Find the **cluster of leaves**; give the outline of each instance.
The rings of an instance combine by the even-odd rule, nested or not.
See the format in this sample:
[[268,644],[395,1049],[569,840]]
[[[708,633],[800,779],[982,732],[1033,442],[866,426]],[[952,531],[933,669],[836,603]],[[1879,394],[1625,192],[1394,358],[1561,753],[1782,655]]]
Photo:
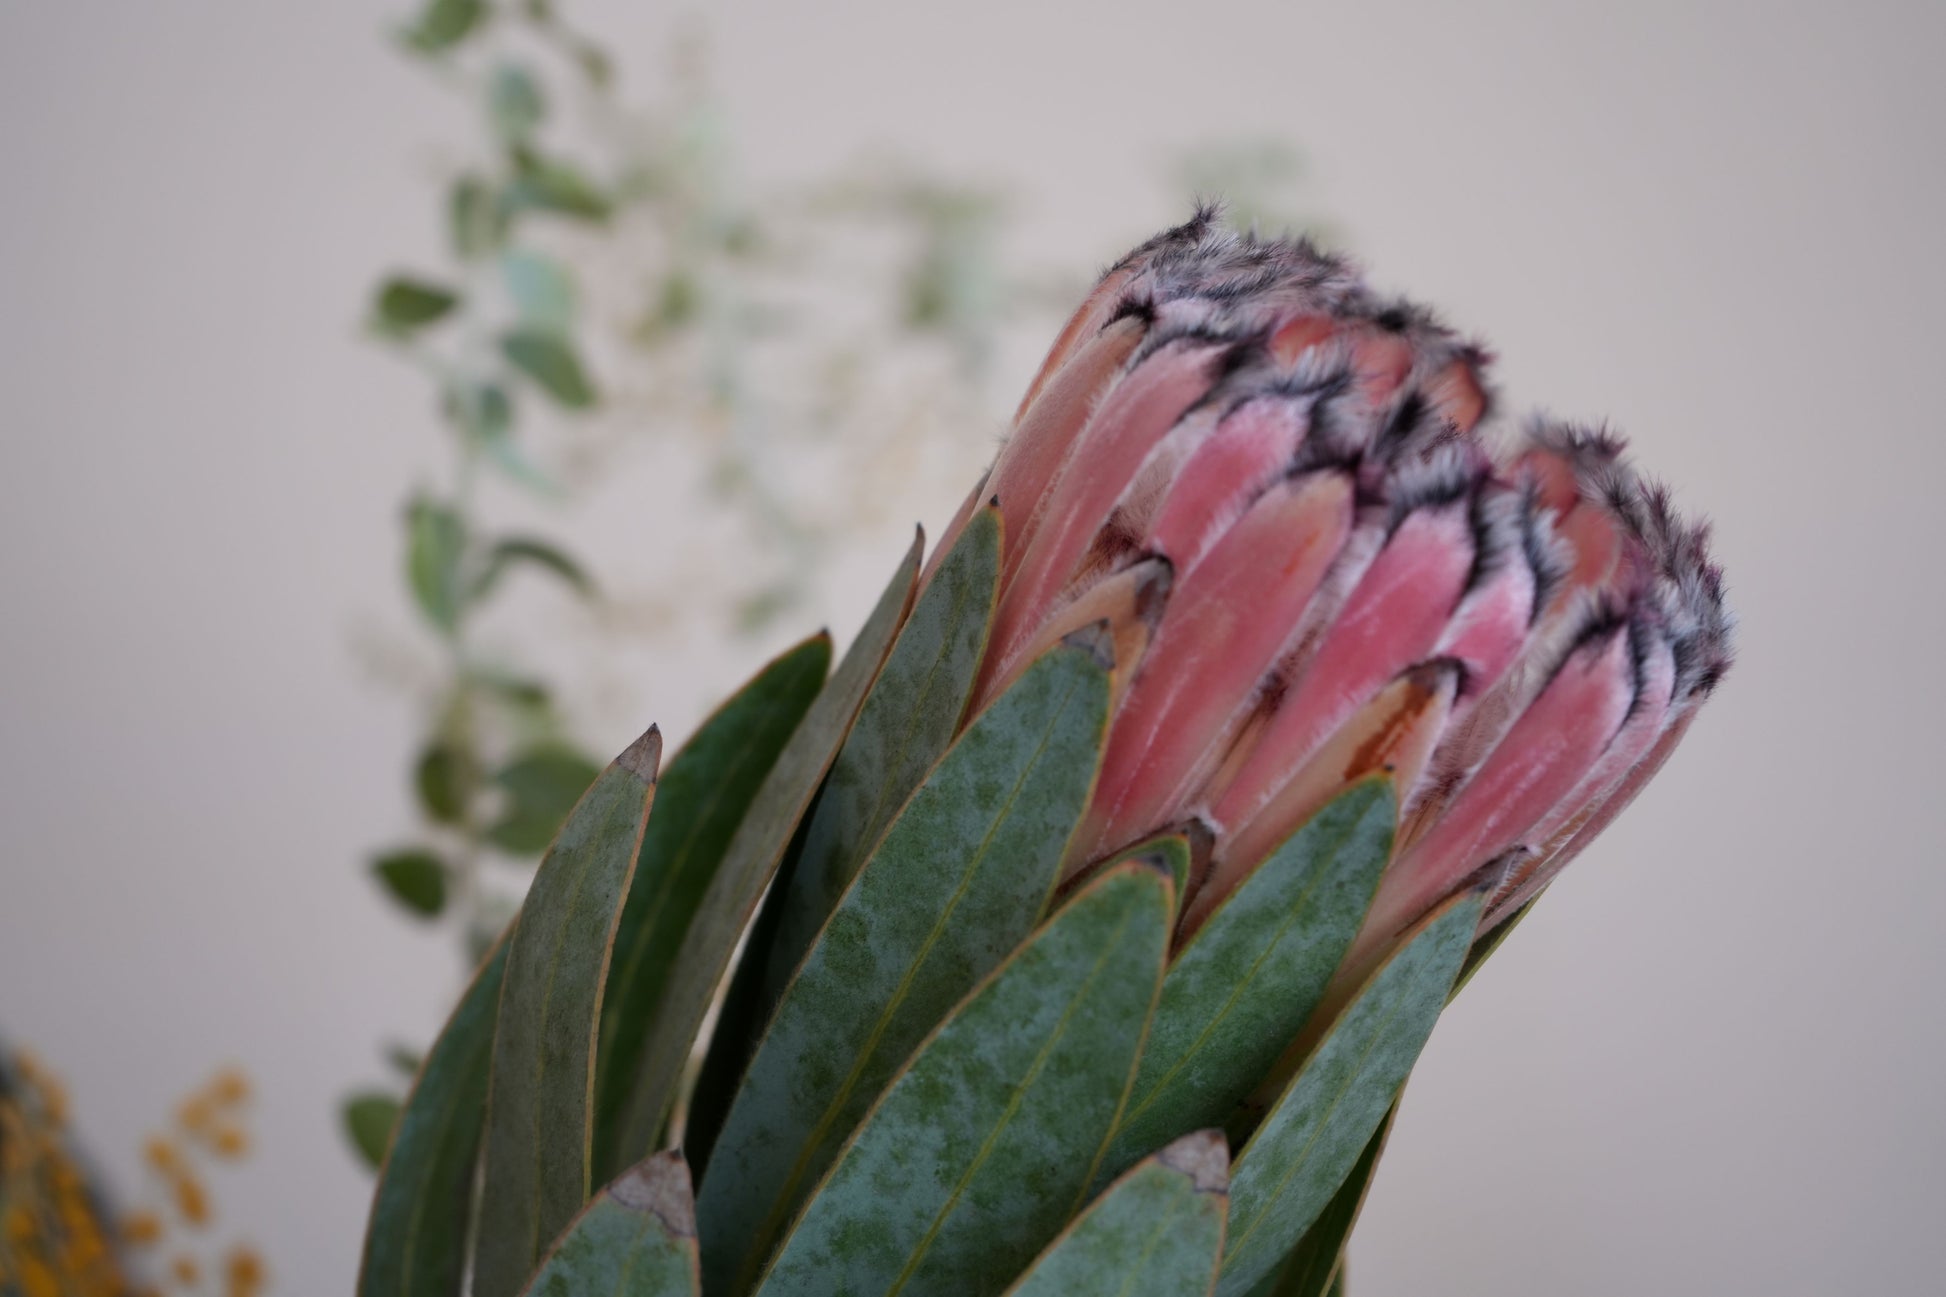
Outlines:
[[979,670],[1002,568],[997,511],[977,512],[922,589],[916,543],[834,674],[822,634],[784,653],[717,711],[664,768],[654,728],[610,764],[550,847],[512,930],[487,956],[421,1071],[384,1162],[366,1241],[361,1297],[457,1293],[465,1275],[478,1297],[587,1290],[644,1293],[1114,1293],[1164,1297],[1321,1297],[1341,1290],[1344,1248],[1400,1090],[1443,1006],[1488,949],[1474,946],[1484,896],[1458,894],[1405,934],[1363,977],[1332,987],[1392,854],[1397,807],[1388,777],[1355,782],[1248,874],[1189,938],[1173,941],[1192,852],[1184,833],[1161,834],[1057,889],[1065,847],[1096,783],[1116,666],[1107,634],[1082,632],[1044,653],[972,721],[962,721]]

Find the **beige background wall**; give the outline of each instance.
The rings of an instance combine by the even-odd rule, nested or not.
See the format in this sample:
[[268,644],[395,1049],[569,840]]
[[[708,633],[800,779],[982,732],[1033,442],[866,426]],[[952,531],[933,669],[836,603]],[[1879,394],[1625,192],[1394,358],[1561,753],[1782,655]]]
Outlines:
[[[1932,1293],[1946,1269],[1946,942],[1943,418],[1946,7],[1935,3],[1413,3],[770,3],[725,3],[711,15],[719,70],[752,171],[784,175],[886,141],[1017,185],[1035,261],[1090,266],[1181,209],[1152,179],[1172,148],[1240,130],[1287,131],[1311,153],[1326,202],[1384,284],[1409,288],[1494,340],[1513,401],[1615,419],[1690,504],[1713,512],[1744,624],[1744,661],[1661,782],[1582,862],[1440,1027],[1420,1068],[1352,1261],[1360,1294]],[[420,381],[358,340],[353,327],[373,271],[435,249],[419,146],[452,129],[453,110],[377,40],[399,3],[7,1],[0,15],[0,1031],[33,1043],[70,1076],[95,1149],[125,1179],[141,1134],[216,1059],[245,1062],[263,1089],[261,1154],[223,1194],[226,1210],[266,1246],[286,1294],[347,1291],[367,1187],[328,1120],[335,1096],[377,1073],[376,1039],[429,1033],[454,985],[451,950],[390,914],[357,868],[362,851],[410,823],[400,771],[410,717],[355,672],[346,643],[363,619],[398,620],[393,519],[402,488],[434,462]],[[690,654],[643,689],[678,730],[742,662]],[[569,5],[645,66],[663,29],[644,4]],[[658,523],[619,510],[595,542],[626,549],[679,533],[681,501]],[[619,745],[645,718],[615,715],[601,737]]]

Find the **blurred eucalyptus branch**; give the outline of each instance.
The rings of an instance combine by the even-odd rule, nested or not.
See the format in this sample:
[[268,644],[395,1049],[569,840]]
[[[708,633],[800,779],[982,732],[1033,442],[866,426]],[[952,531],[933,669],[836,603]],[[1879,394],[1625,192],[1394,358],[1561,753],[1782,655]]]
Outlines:
[[[440,165],[446,265],[389,274],[372,293],[371,334],[426,375],[444,428],[442,468],[406,501],[404,574],[424,636],[366,650],[422,698],[427,724],[412,765],[421,832],[372,860],[374,876],[405,911],[458,933],[469,967],[514,912],[535,860],[600,767],[588,757],[545,660],[550,646],[509,636],[505,607],[521,573],[552,583],[581,603],[591,634],[653,640],[699,625],[715,638],[752,633],[818,590],[834,546],[936,499],[944,510],[990,453],[1007,407],[988,381],[1002,333],[1019,323],[1042,326],[1077,286],[1004,273],[1000,253],[1010,209],[999,191],[931,175],[896,157],[878,157],[754,197],[735,168],[726,116],[710,91],[700,31],[679,27],[650,103],[624,102],[615,60],[548,0],[425,0],[395,36],[414,64],[468,105],[479,134]],[[617,577],[547,527],[644,441],[654,442],[662,498],[711,498],[713,537],[647,576]],[[1230,191],[1268,221],[1301,171],[1289,151],[1253,146],[1200,152],[1171,179],[1179,193]],[[369,1161],[381,1156],[398,1103],[390,1086],[355,1095],[344,1112],[348,1134]],[[417,1054],[395,1047],[393,1062],[409,1077]]]

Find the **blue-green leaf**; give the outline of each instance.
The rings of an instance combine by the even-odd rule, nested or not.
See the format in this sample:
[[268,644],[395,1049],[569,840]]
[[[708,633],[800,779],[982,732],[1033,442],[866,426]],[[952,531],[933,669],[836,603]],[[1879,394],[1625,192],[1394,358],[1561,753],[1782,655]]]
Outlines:
[[679,1152],[659,1153],[629,1170],[598,1193],[559,1238],[524,1291],[527,1297],[690,1297],[701,1292],[697,1260],[695,1221],[689,1174]]
[[508,944],[502,939],[489,953],[423,1062],[396,1125],[396,1135],[379,1177],[364,1245],[358,1288],[359,1297],[456,1297],[461,1288],[497,1012]]
[[433,626],[449,635],[456,626],[464,604],[461,564],[467,540],[463,521],[452,508],[422,496],[414,499],[408,509],[407,575],[409,584],[423,614]]
[[1171,963],[1129,1106],[1104,1169],[1110,1175],[1190,1130],[1220,1124],[1259,1082],[1309,1018],[1362,922],[1391,851],[1396,810],[1389,782],[1381,778],[1361,782],[1329,803],[1257,868],[1216,908]]
[[785,900],[775,946],[767,953],[769,997],[774,1001],[886,827],[955,736],[974,685],[997,594],[1001,537],[999,511],[990,507],[975,513],[924,589],[845,742],[813,811]]
[[1452,900],[1419,925],[1338,1015],[1239,1155],[1233,1169],[1230,1231],[1218,1293],[1223,1297],[1245,1293],[1270,1273],[1313,1225],[1351,1171],[1402,1086],[1441,1011],[1474,936],[1482,910],[1481,897],[1470,892]]
[[507,212],[498,192],[490,182],[477,174],[465,174],[455,180],[448,196],[448,234],[455,253],[460,259],[470,261],[484,256],[504,242],[508,227]]
[[910,608],[923,538],[916,540],[826,688],[818,696],[785,747],[750,805],[690,922],[641,1053],[642,1064],[625,1108],[619,1144],[608,1153],[622,1163],[653,1152],[678,1093],[682,1076],[712,998],[814,794],[828,769]]
[[1143,1029],[1159,987],[1174,899],[1168,876],[1133,860],[1107,869],[1082,889],[955,1011],[917,1053],[862,1124],[783,1242],[757,1290],[764,1297],[809,1293],[879,1295],[950,1293],[979,1297],[1000,1292],[1078,1209],[1128,1086]]
[[611,945],[647,819],[660,753],[660,736],[653,727],[611,764],[581,799],[543,859],[512,931],[493,1053],[480,1216],[474,1255],[473,1297],[506,1297],[520,1290],[546,1246],[587,1202],[590,1192],[594,1067],[600,1007]]
[[1342,1278],[1346,1245],[1368,1191],[1397,1109],[1396,1102],[1369,1141],[1355,1166],[1316,1221],[1263,1291],[1267,1297],[1327,1297]]
[[546,105],[538,84],[528,70],[513,64],[502,64],[494,69],[489,80],[487,93],[489,118],[495,130],[504,140],[524,144],[539,127],[546,115]]
[[563,335],[573,326],[576,298],[574,282],[566,267],[557,261],[526,250],[508,250],[501,258],[502,278],[523,323],[533,328]]
[[1105,639],[1047,653],[969,727],[913,795],[843,897],[782,999],[738,1092],[711,1157],[699,1199],[706,1275],[726,1292],[739,1265],[754,1267],[904,1059],[957,1002],[1031,932],[1052,889],[1066,844],[1092,790],[1107,718],[1110,666]]
[[1134,1166],[1111,1185],[1040,1256],[1008,1291],[1008,1297],[1206,1297],[1217,1275],[1227,1210],[1228,1150],[1221,1131],[1207,1130],[1186,1135]]
[[817,634],[777,658],[709,718],[663,771],[617,936],[603,1001],[602,1035],[597,1065],[596,1177],[601,1180],[615,1173],[627,1101],[644,1062],[642,1052],[672,973],[675,957],[706,890],[761,785],[824,684],[832,654],[829,635]]
[[567,341],[550,331],[523,326],[503,335],[499,347],[509,363],[531,380],[559,404],[570,409],[584,409],[596,403],[596,393],[578,358]]

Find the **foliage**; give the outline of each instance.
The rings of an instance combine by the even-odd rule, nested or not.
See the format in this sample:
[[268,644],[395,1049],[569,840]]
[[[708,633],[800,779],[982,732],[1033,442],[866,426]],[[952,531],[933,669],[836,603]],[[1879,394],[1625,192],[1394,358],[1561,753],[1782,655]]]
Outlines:
[[[1110,637],[1090,630],[1051,646],[970,723],[961,719],[1003,561],[992,514],[975,515],[916,601],[917,550],[901,566],[867,629],[815,701],[785,682],[826,661],[816,638],[769,665],[662,770],[655,730],[620,755],[566,820],[507,941],[498,946],[433,1050],[403,1111],[372,1214],[360,1295],[458,1293],[466,1238],[478,1297],[580,1290],[670,1294],[1114,1291],[1241,1294],[1332,1281],[1388,1115],[1472,948],[1484,898],[1465,890],[1397,939],[1363,975],[1320,997],[1392,853],[1396,800],[1384,776],[1354,783],[1270,855],[1185,944],[1175,941],[1186,841],[1168,836],[1120,855],[1057,891],[1063,856],[1099,769],[1115,662]],[[677,951],[670,966],[611,963],[664,920],[653,899],[700,864],[708,881],[664,937]],[[700,863],[686,847],[719,782],[677,772],[718,769],[728,753],[749,753],[747,775]],[[617,1035],[604,1010],[611,996],[647,1018],[646,1034]],[[804,956],[775,962],[792,913],[810,934]],[[797,698],[787,739],[764,704],[789,687]]]

